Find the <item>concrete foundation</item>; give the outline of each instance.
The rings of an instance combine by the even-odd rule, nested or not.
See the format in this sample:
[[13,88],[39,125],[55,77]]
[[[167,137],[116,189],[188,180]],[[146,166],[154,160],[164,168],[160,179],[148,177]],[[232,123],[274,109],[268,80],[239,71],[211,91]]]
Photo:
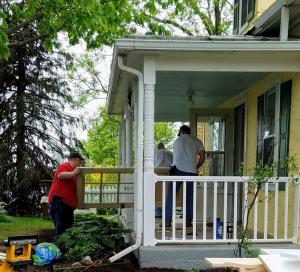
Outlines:
[[[165,245],[163,246],[154,246],[156,247],[148,246],[149,247],[142,246],[137,253],[139,261],[140,267],[145,268],[155,267],[160,268],[187,269],[205,269],[209,268],[204,259],[209,257],[222,258],[229,257],[234,257],[234,250],[236,249],[236,245],[202,245],[180,246],[176,245],[170,246]],[[300,245],[294,244],[256,244],[252,246],[257,249],[262,248],[295,248],[300,249]]]

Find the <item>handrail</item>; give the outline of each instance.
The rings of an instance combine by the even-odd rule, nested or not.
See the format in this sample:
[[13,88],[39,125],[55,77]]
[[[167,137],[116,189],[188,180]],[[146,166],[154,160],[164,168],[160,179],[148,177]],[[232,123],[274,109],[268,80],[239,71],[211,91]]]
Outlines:
[[85,174],[96,173],[114,173],[119,174],[117,173],[124,174],[133,174],[134,172],[134,168],[132,167],[80,167],[81,173]]
[[[194,181],[201,182],[205,181],[206,182],[245,182],[247,181],[252,177],[248,176],[241,176],[243,177],[237,176],[156,176],[156,182],[159,181]],[[278,178],[272,178],[268,179],[268,183],[269,183],[290,182],[292,180],[288,177],[282,177]]]

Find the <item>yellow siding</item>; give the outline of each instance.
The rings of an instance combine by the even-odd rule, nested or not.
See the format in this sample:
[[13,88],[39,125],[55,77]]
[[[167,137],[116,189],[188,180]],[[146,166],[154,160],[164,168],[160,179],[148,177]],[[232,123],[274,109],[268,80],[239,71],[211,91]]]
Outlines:
[[[232,108],[238,106],[242,100],[246,101],[246,106],[247,110],[246,114],[247,120],[246,146],[245,169],[249,169],[253,168],[256,162],[256,140],[257,118],[257,100],[258,96],[265,92],[272,84],[284,82],[291,79],[292,81],[292,98],[290,126],[289,156],[294,156],[300,170],[300,89],[300,73],[274,73],[252,86],[242,94],[225,103],[220,107],[227,108]],[[283,234],[284,206],[284,197],[283,192],[279,192],[279,217],[278,232],[281,238]],[[293,207],[293,188],[290,188],[289,214],[289,235],[292,231]],[[270,204],[269,209],[270,214],[269,219],[269,225],[268,229],[270,234],[273,234],[274,218],[274,207]],[[259,216],[263,217],[264,203],[260,201],[258,210],[260,211]],[[263,225],[259,225],[258,230],[262,232],[263,230]],[[250,226],[254,225],[252,218],[250,215]],[[274,198],[274,193],[269,194],[270,199]],[[258,199],[262,199],[265,197],[261,194]],[[246,172],[245,175],[250,174]]]
[[248,26],[241,32],[241,36],[242,35],[248,32],[253,26],[255,21],[258,17],[262,15],[262,13],[268,9],[276,0],[258,0],[256,1],[255,12],[254,16],[250,22],[249,20]]

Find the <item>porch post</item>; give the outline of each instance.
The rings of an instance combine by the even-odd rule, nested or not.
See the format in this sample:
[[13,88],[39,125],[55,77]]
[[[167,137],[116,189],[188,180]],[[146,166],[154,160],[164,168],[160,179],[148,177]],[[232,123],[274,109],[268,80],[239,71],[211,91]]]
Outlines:
[[289,7],[284,5],[281,9],[281,14],[280,31],[280,41],[286,41],[288,40],[289,22]]
[[126,119],[126,163],[126,167],[131,167],[132,165],[132,124],[131,111],[129,105],[126,110],[125,121]]
[[155,64],[155,56],[145,56],[144,61],[144,88],[145,92],[144,103],[144,195],[143,199],[144,203],[144,246],[155,246],[155,212],[154,214],[155,206],[155,186],[154,163],[154,112],[155,90],[155,86],[156,80],[155,75],[156,71]]
[[125,167],[126,166],[125,162],[126,154],[126,126],[124,118],[124,115],[121,115],[122,120],[121,120],[120,124],[121,138],[120,144],[121,152],[121,167]]
[[134,174],[134,232],[136,235],[137,231],[137,190],[136,192],[137,184],[137,167],[138,147],[138,92],[137,83],[136,81],[133,85],[133,89],[134,113],[133,111],[134,117],[134,143],[134,165],[135,169]]

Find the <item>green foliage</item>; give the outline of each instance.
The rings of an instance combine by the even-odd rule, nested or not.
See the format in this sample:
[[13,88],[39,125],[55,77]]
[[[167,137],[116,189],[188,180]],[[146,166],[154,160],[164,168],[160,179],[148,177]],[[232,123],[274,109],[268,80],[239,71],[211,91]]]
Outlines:
[[118,214],[118,209],[116,208],[98,208],[97,210],[97,214],[100,215],[114,215]]
[[11,222],[11,218],[4,213],[0,212],[0,223],[10,223]]
[[[58,33],[66,33],[70,44],[74,45],[84,40],[89,50],[112,44],[113,40],[122,36],[135,33],[142,27],[147,34],[158,35],[169,35],[178,30],[189,35],[197,35],[207,33],[211,35],[219,35],[228,32],[232,19],[232,5],[229,1],[221,0],[207,0],[206,2],[194,0],[120,0],[116,1],[96,0],[27,0],[23,1],[7,1],[1,4],[0,21],[0,58],[7,59],[10,51],[20,44],[26,45],[36,41],[42,41],[47,51],[60,46],[58,39]],[[35,36],[27,37],[22,40],[18,39],[18,33],[22,32],[23,28],[30,24],[35,25],[37,32]]]
[[111,220],[108,220],[93,214],[84,215],[76,216],[74,226],[58,237],[55,244],[61,249],[67,259],[71,261],[79,260],[88,255],[94,258],[98,257],[109,251],[117,251],[121,249],[125,246],[124,238],[124,234],[129,232],[127,230],[123,230],[117,223]]
[[173,123],[170,123],[158,122],[154,124],[154,136],[155,144],[157,144],[160,142],[164,143],[166,146],[170,144],[174,141],[176,130],[175,132],[175,127]]
[[[107,116],[103,107],[101,107],[99,116],[94,120],[91,127],[88,132],[88,140],[83,143],[85,149],[89,156],[92,165],[110,166],[114,167],[118,165],[118,157],[119,135],[119,126],[117,117],[113,117],[114,121],[110,120]],[[170,123],[155,123],[155,143],[163,142],[166,145],[170,144],[173,140],[175,136],[175,129],[174,124]],[[111,181],[115,180],[113,176],[112,175],[105,177]]]
[[239,240],[238,245],[239,250],[243,250],[246,256],[250,258],[255,258],[259,256],[260,252],[260,250],[255,248],[253,248],[253,246],[250,240],[249,241],[248,233],[246,230],[243,235],[244,236],[243,239]]
[[84,147],[88,154],[91,160],[95,165],[108,166],[118,166],[118,157],[119,135],[119,126],[117,122],[114,122],[109,119],[108,118],[103,107],[101,107],[99,116],[94,120],[91,127],[88,132],[88,140],[84,143]]
[[237,251],[240,258],[243,250],[248,257],[254,257],[258,255],[257,250],[253,249],[248,237],[248,231],[249,217],[252,209],[264,184],[271,182],[274,179],[279,179],[278,174],[279,169],[287,169],[290,181],[294,183],[298,182],[294,175],[299,175],[299,169],[297,164],[295,158],[291,156],[286,158],[283,162],[274,162],[267,164],[263,164],[262,162],[258,162],[250,171],[250,176],[246,182],[249,189],[255,192],[253,197],[250,201],[250,204],[247,205],[246,223],[240,239],[237,246],[236,253],[237,255]]

